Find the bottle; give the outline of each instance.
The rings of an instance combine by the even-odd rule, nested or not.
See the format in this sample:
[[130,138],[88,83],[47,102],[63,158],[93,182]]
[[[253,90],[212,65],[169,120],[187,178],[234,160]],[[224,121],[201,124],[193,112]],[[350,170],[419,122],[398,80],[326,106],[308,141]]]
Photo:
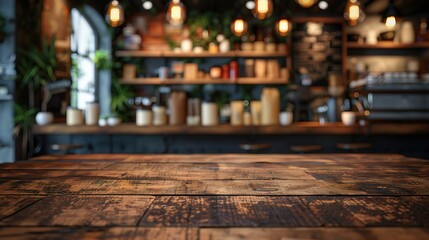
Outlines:
[[230,75],[229,73],[230,80],[234,81],[237,80],[239,72],[238,62],[236,61],[231,61],[230,64]]

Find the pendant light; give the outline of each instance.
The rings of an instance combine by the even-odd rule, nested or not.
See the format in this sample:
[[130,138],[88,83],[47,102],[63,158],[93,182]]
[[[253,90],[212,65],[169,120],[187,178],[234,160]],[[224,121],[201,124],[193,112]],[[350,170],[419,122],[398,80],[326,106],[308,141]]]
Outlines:
[[394,4],[393,0],[390,0],[389,4],[387,8],[383,14],[382,18],[382,22],[385,23],[386,27],[389,28],[393,28],[396,26],[398,15],[398,11],[394,5]]
[[243,17],[239,16],[233,20],[231,24],[231,30],[234,35],[239,37],[243,35],[247,32],[248,25],[246,20]]
[[182,4],[180,0],[171,0],[168,5],[166,16],[166,19],[169,24],[178,26],[183,24],[186,18],[186,9],[184,5]]
[[309,8],[313,6],[317,1],[318,0],[295,0],[301,7],[305,8]]
[[272,0],[256,0],[255,2],[255,6],[252,11],[253,15],[258,19],[262,20],[268,17],[272,14],[273,10],[273,4]]
[[112,0],[107,9],[106,14],[106,22],[112,27],[117,27],[121,25],[124,21],[124,11],[122,7],[117,0]]
[[277,20],[275,25],[275,29],[278,35],[284,37],[288,35],[291,32],[292,28],[292,24],[290,20],[290,19],[285,16],[282,16]]
[[366,16],[362,9],[358,0],[348,0],[344,13],[344,17],[347,21],[349,25],[353,26],[360,22],[362,22],[365,18]]

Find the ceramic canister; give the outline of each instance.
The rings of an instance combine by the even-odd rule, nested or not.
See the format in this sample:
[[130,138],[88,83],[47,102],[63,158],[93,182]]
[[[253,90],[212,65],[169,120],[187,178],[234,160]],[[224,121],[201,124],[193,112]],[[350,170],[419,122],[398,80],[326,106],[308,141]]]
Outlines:
[[187,97],[185,92],[181,91],[174,91],[170,93],[169,100],[168,104],[170,113],[169,122],[170,125],[185,125],[186,123],[187,107]]
[[87,102],[85,112],[85,124],[88,125],[96,125],[98,124],[99,114],[99,104],[95,102]]
[[84,121],[83,118],[83,114],[82,110],[75,108],[69,107],[67,108],[66,119],[66,124],[69,126],[74,126],[83,125]]
[[251,108],[252,124],[256,126],[261,125],[261,110],[262,106],[261,105],[261,101],[251,101],[250,108]]
[[231,105],[230,103],[231,109],[231,125],[238,126],[243,124],[243,109],[244,111],[243,101],[239,100],[235,100],[237,101],[231,101]]
[[217,104],[212,102],[203,102],[202,105],[202,125],[205,126],[213,126],[218,124],[218,111]]
[[413,23],[410,21],[406,21],[401,24],[400,33],[400,39],[401,43],[407,44],[414,43],[415,41],[415,34],[413,26]]
[[151,110],[143,109],[137,109],[136,114],[136,125],[139,126],[148,126],[152,125],[152,118],[153,120],[152,112]]
[[164,106],[155,105],[157,106],[153,106],[152,110],[153,114],[153,125],[158,126],[163,126],[167,124],[167,120],[166,109]]
[[262,113],[261,124],[264,125],[278,125],[279,118],[280,104],[280,96],[279,92],[277,88],[264,88],[262,91],[261,97],[262,109]]

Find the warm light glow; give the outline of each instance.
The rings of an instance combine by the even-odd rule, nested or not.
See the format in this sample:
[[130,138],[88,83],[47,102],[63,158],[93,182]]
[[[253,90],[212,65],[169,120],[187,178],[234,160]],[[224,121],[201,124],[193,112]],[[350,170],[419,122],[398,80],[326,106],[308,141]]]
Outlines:
[[255,17],[259,19],[264,19],[268,17],[272,14],[273,10],[273,5],[272,0],[256,0],[255,3],[255,7],[252,12]]
[[359,2],[356,0],[349,0],[347,3],[344,14],[344,18],[348,21],[348,24],[353,26],[360,22],[364,20],[366,16],[365,16],[364,12],[363,12]]
[[359,6],[354,5],[350,7],[349,10],[349,16],[351,20],[357,20],[359,17],[360,10]]
[[238,36],[242,36],[247,30],[247,23],[244,19],[238,18],[232,23],[231,28],[232,31],[234,35]]
[[396,17],[394,16],[390,16],[386,18],[386,24],[385,22],[386,27],[390,28],[394,28],[396,25]]
[[308,8],[312,7],[316,2],[316,0],[295,0],[301,7]]
[[169,3],[166,17],[167,21],[172,25],[182,25],[186,18],[186,9],[184,5],[178,0],[173,0]]
[[276,32],[281,36],[286,36],[291,30],[291,24],[289,20],[285,19],[281,19],[277,21],[276,26]]
[[107,9],[106,16],[106,22],[112,27],[117,27],[121,25],[124,21],[124,12],[122,7],[117,0],[113,0],[109,5]]

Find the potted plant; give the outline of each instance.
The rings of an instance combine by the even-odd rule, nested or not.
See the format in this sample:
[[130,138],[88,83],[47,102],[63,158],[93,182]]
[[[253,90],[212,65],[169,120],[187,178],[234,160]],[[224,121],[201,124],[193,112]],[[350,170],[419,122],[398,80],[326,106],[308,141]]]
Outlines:
[[[29,96],[29,108],[35,108],[35,91],[38,91],[47,84],[56,80],[55,71],[56,66],[55,39],[54,37],[50,42],[43,41],[41,50],[34,46],[26,51],[20,50],[22,58],[19,65],[17,66],[18,74],[20,81],[21,87],[27,87]],[[47,111],[47,101],[43,101],[40,112],[36,116],[36,123],[40,125],[44,125],[52,123],[53,119],[53,114]]]

